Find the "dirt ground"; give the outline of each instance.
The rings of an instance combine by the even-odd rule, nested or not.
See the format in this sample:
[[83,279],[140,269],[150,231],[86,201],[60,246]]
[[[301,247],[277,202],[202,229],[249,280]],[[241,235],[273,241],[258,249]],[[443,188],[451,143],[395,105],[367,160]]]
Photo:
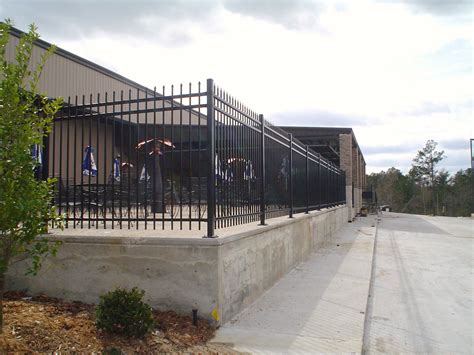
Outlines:
[[94,306],[77,302],[65,302],[61,300],[43,296],[27,297],[21,293],[10,292],[6,294],[3,306],[4,312],[4,323],[3,332],[0,336],[0,353],[15,353],[19,352],[42,353],[62,352],[93,353],[125,354],[134,353],[167,353],[236,354],[238,353],[223,344],[206,344],[214,335],[215,329],[205,320],[199,319],[197,327],[193,326],[191,316],[182,316],[170,311],[166,312],[154,311],[155,325],[155,330],[143,339],[127,338],[109,335],[96,329],[94,321]]

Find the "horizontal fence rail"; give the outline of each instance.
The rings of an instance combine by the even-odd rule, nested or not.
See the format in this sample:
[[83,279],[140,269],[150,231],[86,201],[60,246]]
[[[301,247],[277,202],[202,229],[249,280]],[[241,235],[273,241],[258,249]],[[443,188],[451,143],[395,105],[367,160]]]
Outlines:
[[55,118],[52,131],[45,139],[42,154],[36,156],[41,177],[55,177],[53,203],[60,214],[64,215],[66,228],[200,229],[207,227],[206,237],[215,237],[215,229],[258,221],[262,224],[269,218],[330,207],[345,203],[345,173],[280,128],[275,126],[217,86],[210,78],[205,85],[172,86],[168,91],[164,86],[160,92],[133,90],[68,98]]
[[207,101],[213,104],[214,115],[215,129],[215,171],[216,211],[214,221],[215,228],[221,228],[260,220],[261,224],[265,224],[265,219],[285,215],[292,217],[294,213],[307,212],[312,210],[330,207],[345,203],[345,173],[321,156],[280,128],[273,125],[255,112],[251,110],[217,86],[213,85],[213,100]]
[[161,93],[136,90],[95,96],[69,98],[56,118],[49,139],[47,156],[49,163],[46,168],[49,176],[56,178],[54,200],[60,214],[65,214],[66,228],[100,228],[154,228],[201,228],[202,224],[207,222],[207,194],[205,190],[207,175],[205,167],[208,140],[206,117],[207,112],[206,89],[198,86],[172,87],[168,94],[163,86]]

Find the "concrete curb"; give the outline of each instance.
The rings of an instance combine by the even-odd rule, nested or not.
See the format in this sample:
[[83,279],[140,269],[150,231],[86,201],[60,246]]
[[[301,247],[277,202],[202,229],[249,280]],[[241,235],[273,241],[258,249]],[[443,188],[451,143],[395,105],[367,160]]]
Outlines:
[[369,315],[369,311],[371,306],[370,301],[371,296],[373,292],[373,283],[375,266],[376,254],[375,256],[376,251],[376,247],[378,231],[378,225],[382,218],[382,214],[377,214],[375,225],[374,243],[373,246],[372,255],[371,268],[369,284],[366,306],[364,316],[364,322],[362,342],[362,346],[360,351],[361,355],[366,353],[367,331],[369,320],[370,322]]

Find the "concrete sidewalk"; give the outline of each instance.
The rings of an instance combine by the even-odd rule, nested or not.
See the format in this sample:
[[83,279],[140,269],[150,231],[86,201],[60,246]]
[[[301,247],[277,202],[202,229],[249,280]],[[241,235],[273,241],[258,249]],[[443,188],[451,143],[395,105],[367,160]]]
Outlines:
[[354,223],[345,225],[334,237],[329,245],[312,254],[309,259],[290,272],[260,298],[237,316],[219,329],[213,342],[230,344],[238,351],[258,353],[362,352],[365,314],[370,283],[376,224],[376,216],[360,218]]

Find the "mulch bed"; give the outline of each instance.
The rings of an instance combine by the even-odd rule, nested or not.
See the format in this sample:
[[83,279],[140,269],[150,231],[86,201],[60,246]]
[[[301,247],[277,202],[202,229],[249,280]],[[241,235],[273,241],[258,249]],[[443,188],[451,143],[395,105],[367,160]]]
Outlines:
[[[4,312],[4,322],[3,333],[0,337],[0,353],[23,352],[37,353],[68,352],[89,353],[94,352],[115,354],[124,353],[181,352],[196,346],[207,351],[202,346],[213,337],[215,330],[206,320],[199,319],[197,327],[192,325],[191,316],[183,316],[170,311],[154,311],[156,327],[154,331],[142,339],[126,338],[107,334],[96,329],[94,319],[95,306],[77,302],[67,302],[41,295],[33,297],[28,297],[20,292],[10,292],[5,295],[3,308]],[[210,348],[211,353],[217,351]]]

